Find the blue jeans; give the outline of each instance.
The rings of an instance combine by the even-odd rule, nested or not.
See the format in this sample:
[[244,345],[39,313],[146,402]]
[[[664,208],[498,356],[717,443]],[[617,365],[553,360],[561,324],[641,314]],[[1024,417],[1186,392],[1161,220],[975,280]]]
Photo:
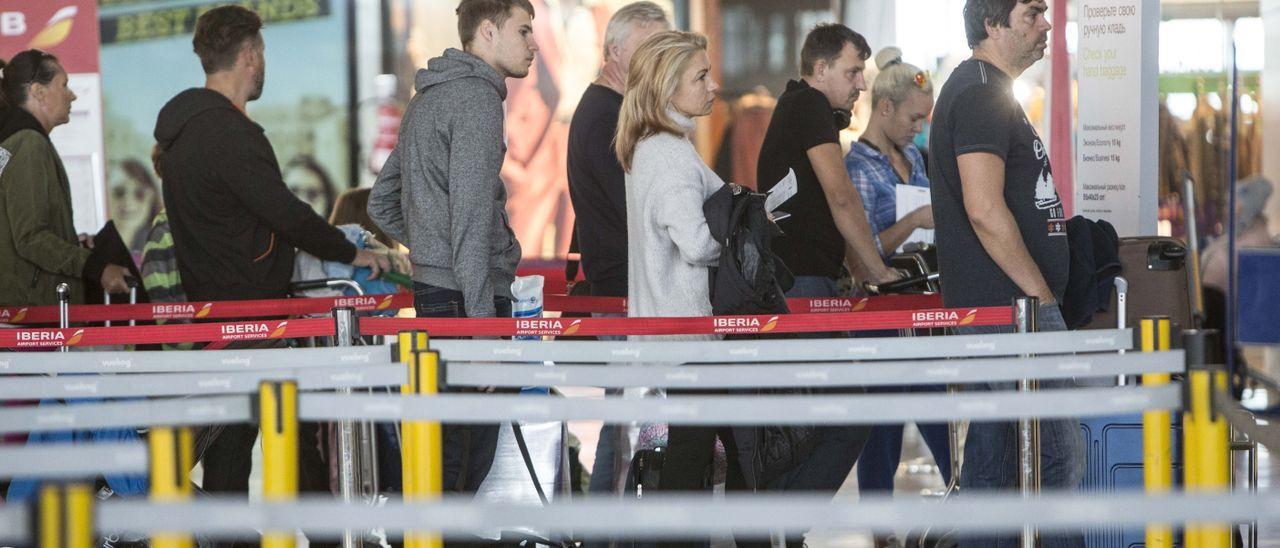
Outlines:
[[[446,492],[474,493],[488,474],[495,454],[499,428],[499,424],[443,424],[443,487]],[[418,317],[465,318],[464,296],[460,291],[414,282],[414,305]],[[497,317],[511,317],[512,303],[510,299],[494,296]]]
[[[588,486],[588,492],[594,494],[613,494],[618,492],[617,486],[620,479],[626,475],[630,458],[626,450],[630,443],[624,443],[622,437],[627,435],[627,429],[622,425],[607,423],[602,425],[597,443],[594,461]],[[627,336],[600,335],[597,339],[603,341],[627,341]],[[613,313],[592,313],[593,318],[610,318],[625,317],[625,314]],[[617,397],[623,394],[623,389],[605,389],[605,397]]]
[[[894,489],[894,477],[901,459],[904,424],[874,425],[857,466],[859,493],[885,492],[892,493]],[[940,471],[944,484],[949,484],[951,477],[951,455],[947,423],[930,423],[917,426]],[[938,385],[877,387],[869,388],[867,393],[917,393],[944,392],[946,387]]]
[[[964,465],[961,476],[962,493],[1016,489],[1018,484],[1017,427],[1015,422],[972,422],[969,427],[964,452]],[[1076,490],[1084,473],[1085,447],[1078,419],[1040,420],[1041,466],[1041,484],[1043,492]],[[1083,531],[1077,530],[1042,535],[1042,547],[1047,548],[1084,547]],[[1067,331],[1058,305],[1040,306],[1038,313],[1039,331]],[[994,537],[966,537],[961,540],[961,546],[1013,548],[1019,545],[1017,535]],[[1013,332],[1010,326],[959,327],[958,334],[984,334]],[[1072,380],[1041,381],[1041,387],[1047,389],[1076,387]],[[997,390],[1011,390],[1016,383],[983,383],[978,389]]]

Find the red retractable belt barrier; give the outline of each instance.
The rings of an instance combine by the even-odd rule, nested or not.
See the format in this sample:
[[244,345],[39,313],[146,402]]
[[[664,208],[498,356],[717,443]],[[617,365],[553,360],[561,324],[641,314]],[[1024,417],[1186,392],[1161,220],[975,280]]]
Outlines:
[[[789,311],[794,314],[819,313],[859,312],[926,309],[942,307],[941,295],[936,294],[919,294],[915,295],[894,295],[870,297],[844,298],[787,298]],[[549,294],[544,297],[544,310],[583,313],[604,313],[623,314],[627,311],[625,298],[574,296]]]
[[305,318],[300,319],[145,326],[99,327],[56,329],[0,329],[0,348],[19,348],[38,349],[49,348],[172,343],[193,342],[211,342],[220,343],[257,340],[330,336],[334,335],[334,322],[332,318]]
[[[396,310],[414,306],[412,293],[402,292],[394,294],[360,296],[200,302],[99,305],[74,305],[69,307],[70,323],[137,320],[144,321],[180,319],[208,319],[289,316],[329,313],[333,308],[350,307],[360,311]],[[0,323],[21,324],[58,323],[58,306],[39,306],[35,307],[0,307]]]
[[981,308],[908,310],[842,313],[653,318],[538,318],[524,319],[502,318],[467,319],[417,318],[361,318],[360,331],[365,335],[391,335],[408,330],[424,330],[435,336],[576,336],[615,335],[741,334],[790,333],[956,327],[967,326],[1007,325],[1012,323],[1012,307],[985,307]]
[[[291,316],[329,313],[333,308],[350,307],[360,311],[380,311],[413,308],[412,293],[402,292],[394,294],[342,297],[298,298],[266,300],[98,305],[74,305],[69,307],[70,323],[137,320],[144,321],[183,319],[238,319],[260,317]],[[935,295],[900,295],[854,298],[807,298],[787,299],[791,313],[825,313],[912,310],[942,307],[940,296]],[[544,310],[558,312],[625,314],[626,309],[625,298],[594,297],[547,294],[544,299]],[[0,323],[21,324],[56,324],[59,319],[57,306],[37,306],[33,307],[0,307]]]
[[[369,317],[360,319],[361,335],[391,335],[408,330],[425,330],[436,336],[518,336],[736,334],[791,333],[1008,325],[1012,323],[1012,309],[1008,307],[961,308],[840,313],[695,317],[673,318],[486,318],[462,319]],[[335,334],[331,318],[305,318],[300,319],[143,326],[53,329],[0,329],[0,348],[57,348],[65,346],[89,346],[199,342],[224,342],[326,336]]]

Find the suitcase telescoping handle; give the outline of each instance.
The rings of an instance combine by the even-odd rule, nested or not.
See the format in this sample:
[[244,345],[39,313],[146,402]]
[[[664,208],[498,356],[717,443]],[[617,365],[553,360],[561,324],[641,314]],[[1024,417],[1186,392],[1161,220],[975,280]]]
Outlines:
[[[140,283],[138,279],[129,275],[125,275],[124,280],[129,290],[129,304],[137,304],[137,293]],[[108,305],[112,303],[111,293],[105,289],[103,292],[103,302]],[[130,319],[129,323],[130,327],[136,325],[136,320]],[[107,327],[111,327],[113,323],[109,320],[103,323]]]

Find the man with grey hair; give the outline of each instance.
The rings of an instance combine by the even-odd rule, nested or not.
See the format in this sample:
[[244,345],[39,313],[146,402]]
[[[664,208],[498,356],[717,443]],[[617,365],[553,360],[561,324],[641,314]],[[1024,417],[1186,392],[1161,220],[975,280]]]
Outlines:
[[[577,106],[570,125],[567,158],[569,191],[577,219],[574,238],[580,250],[581,261],[592,296],[626,297],[627,293],[628,251],[624,174],[612,146],[623,98],[631,57],[641,43],[655,33],[671,29],[669,20],[663,9],[652,2],[642,1],[625,5],[611,17],[606,29],[603,63],[599,76],[586,90]],[[589,487],[591,493],[608,493],[614,491],[625,467],[625,447],[621,447],[623,430],[616,425],[605,425],[601,432]]]

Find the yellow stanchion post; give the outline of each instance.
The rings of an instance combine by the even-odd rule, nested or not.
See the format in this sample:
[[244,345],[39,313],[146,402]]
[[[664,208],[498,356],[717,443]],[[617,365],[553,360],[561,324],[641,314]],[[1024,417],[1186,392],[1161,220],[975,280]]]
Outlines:
[[[442,425],[437,421],[405,421],[404,430],[411,433],[412,445],[407,446],[413,453],[410,463],[414,467],[412,471],[406,470],[406,476],[412,475],[412,491],[405,489],[405,501],[438,500],[443,494],[442,444]],[[427,345],[422,344],[410,360],[411,368],[409,389],[405,391],[410,397],[430,396],[438,394],[439,356],[437,352],[421,350]],[[443,548],[443,540],[440,535],[406,531],[406,548]]]
[[63,530],[63,491],[61,485],[45,483],[40,489],[36,505],[36,540],[38,548],[62,548]]
[[93,515],[94,491],[91,484],[76,483],[66,485],[64,497],[65,511],[65,531],[64,536],[66,548],[92,548],[94,544],[94,532]]
[[[263,458],[263,500],[270,503],[296,500],[298,488],[298,439],[297,384],[292,381],[265,381],[260,384],[259,395],[259,419],[261,427]],[[295,533],[291,531],[263,531],[262,538],[262,548],[295,548]]]
[[91,484],[79,483],[64,484],[54,483],[46,483],[40,488],[35,505],[36,545],[40,548],[92,548],[94,544],[94,492]]
[[[159,427],[151,429],[148,438],[150,465],[150,500],[162,503],[187,501],[192,498],[193,488],[189,479],[189,472],[193,465],[193,447],[192,434],[190,428]],[[189,534],[174,532],[153,532],[150,545],[154,548],[193,548],[193,541]]]
[[[1208,396],[1203,407],[1208,413],[1197,417],[1201,428],[1200,487],[1204,493],[1228,493],[1230,489],[1231,474],[1230,469],[1230,437],[1229,426],[1224,415],[1215,408],[1214,401],[1218,395],[1229,393],[1227,373],[1221,365],[1211,365],[1205,376],[1205,383]],[[1207,524],[1200,532],[1202,546],[1206,548],[1231,548],[1231,538],[1230,525],[1226,523]]]
[[[1170,492],[1172,485],[1171,415],[1169,411],[1148,411],[1143,413],[1144,457],[1144,485],[1147,494],[1164,494]],[[1148,317],[1139,322],[1140,350],[1145,353],[1170,349],[1170,319],[1166,317]],[[1146,546],[1150,548],[1173,548],[1173,531],[1170,523],[1148,524],[1146,531]],[[1168,373],[1149,373],[1142,376],[1143,384],[1149,386],[1167,385],[1171,380]]]
[[[401,421],[401,491],[406,502],[411,501],[419,490],[420,476],[419,472],[422,453],[419,448],[421,436],[413,421]],[[400,388],[403,397],[414,397],[417,391],[417,352],[426,348],[428,337],[425,332],[400,332],[397,339],[399,359],[407,370],[407,382]],[[404,530],[404,548],[421,548],[420,539]]]
[[[1228,492],[1230,480],[1230,461],[1229,430],[1225,419],[1213,407],[1214,391],[1227,389],[1227,377],[1221,366],[1210,365],[1210,350],[1218,333],[1207,330],[1192,330],[1184,333],[1184,346],[1186,350],[1188,367],[1186,382],[1187,388],[1184,417],[1184,432],[1185,480],[1187,492],[1200,494]],[[1185,545],[1189,548],[1225,548],[1230,546],[1231,537],[1228,523],[1193,523],[1186,526]]]

